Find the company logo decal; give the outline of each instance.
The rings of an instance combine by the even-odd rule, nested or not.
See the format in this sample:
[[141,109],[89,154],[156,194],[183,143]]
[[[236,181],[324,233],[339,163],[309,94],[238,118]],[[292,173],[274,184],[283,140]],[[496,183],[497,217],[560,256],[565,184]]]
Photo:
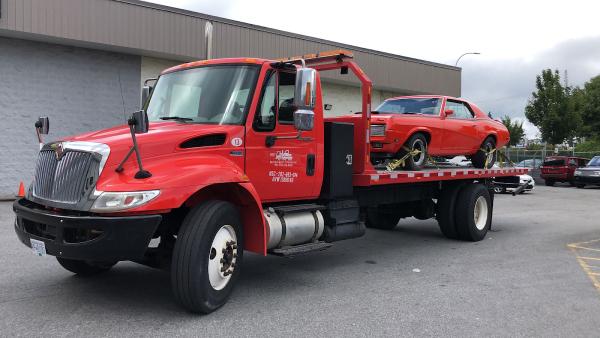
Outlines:
[[269,164],[273,166],[280,167],[291,167],[293,166],[297,163],[294,159],[293,153],[289,152],[291,151],[287,149],[283,150],[279,150],[275,152],[270,153],[269,156]]

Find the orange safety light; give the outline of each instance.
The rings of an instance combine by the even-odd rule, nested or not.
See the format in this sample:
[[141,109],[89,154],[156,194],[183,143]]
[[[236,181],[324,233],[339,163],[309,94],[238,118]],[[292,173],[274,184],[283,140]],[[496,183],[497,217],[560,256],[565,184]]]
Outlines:
[[352,58],[354,57],[351,51],[340,49],[336,49],[338,50],[334,50],[316,53],[306,54],[300,56],[296,56],[276,59],[276,61],[285,62],[289,62],[294,63],[303,60],[306,62],[310,62],[314,63],[318,62],[322,62],[335,59]]

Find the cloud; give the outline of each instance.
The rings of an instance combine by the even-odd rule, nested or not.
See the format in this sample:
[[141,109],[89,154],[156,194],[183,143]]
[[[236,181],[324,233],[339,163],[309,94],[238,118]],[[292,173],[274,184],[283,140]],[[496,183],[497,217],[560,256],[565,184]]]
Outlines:
[[564,69],[568,72],[569,86],[581,86],[592,77],[600,74],[600,36],[568,40],[560,43],[549,49],[531,57],[523,58],[492,60],[477,60],[473,59],[463,65],[463,96],[473,101],[485,111],[490,111],[496,116],[524,117],[524,109],[531,94],[535,89],[535,78],[544,68],[559,69],[564,82]]

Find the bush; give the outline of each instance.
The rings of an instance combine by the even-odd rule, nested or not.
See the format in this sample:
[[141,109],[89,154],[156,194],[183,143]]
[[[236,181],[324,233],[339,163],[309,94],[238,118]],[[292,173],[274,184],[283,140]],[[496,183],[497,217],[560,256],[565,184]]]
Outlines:
[[600,139],[591,139],[584,142],[580,143],[575,146],[575,151],[578,152],[600,152]]

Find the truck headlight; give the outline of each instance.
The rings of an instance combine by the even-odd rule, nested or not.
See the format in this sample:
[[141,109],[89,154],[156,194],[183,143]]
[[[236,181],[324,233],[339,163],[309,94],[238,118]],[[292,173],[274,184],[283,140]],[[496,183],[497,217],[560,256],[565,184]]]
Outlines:
[[118,192],[102,192],[92,205],[91,211],[96,212],[112,212],[124,210],[140,206],[147,203],[158,196],[161,190],[152,190],[150,191]]
[[582,172],[578,170],[576,170],[575,172],[574,170],[574,175],[578,175],[577,176],[581,175]]

